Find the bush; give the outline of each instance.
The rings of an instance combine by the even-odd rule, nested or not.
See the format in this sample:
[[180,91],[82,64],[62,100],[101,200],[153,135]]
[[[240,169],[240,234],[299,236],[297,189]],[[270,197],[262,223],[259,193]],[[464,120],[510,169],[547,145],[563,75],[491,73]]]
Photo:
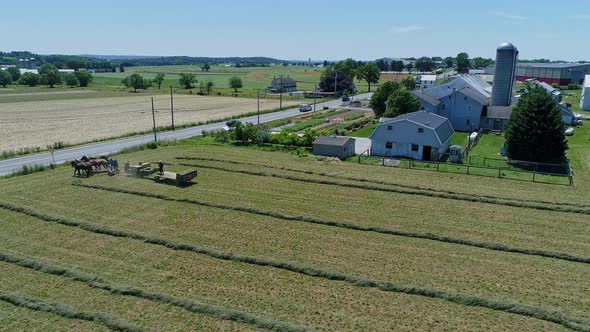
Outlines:
[[580,88],[579,84],[575,83],[571,82],[573,83],[569,83],[567,87],[568,87],[569,90],[576,90]]

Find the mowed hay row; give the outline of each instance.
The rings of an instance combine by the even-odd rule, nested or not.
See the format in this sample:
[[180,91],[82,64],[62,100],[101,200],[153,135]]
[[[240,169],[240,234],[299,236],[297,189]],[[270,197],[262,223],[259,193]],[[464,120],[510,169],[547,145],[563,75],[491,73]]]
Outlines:
[[395,187],[390,185],[376,184],[360,183],[361,181],[349,178],[343,179],[347,181],[336,181],[326,178],[324,174],[315,174],[307,173],[307,175],[312,175],[315,177],[295,175],[283,171],[265,172],[227,167],[222,165],[179,163],[180,166],[196,167],[214,169],[229,172],[266,177],[274,177],[288,180],[352,188],[410,195],[433,197],[479,203],[493,204],[497,205],[550,211],[576,213],[590,215],[590,207],[566,204],[548,204],[541,202],[533,202],[533,205],[529,201],[492,198],[488,196],[478,196],[419,189],[415,188],[409,188]]
[[[79,227],[92,232],[120,237],[131,238],[151,244],[161,245],[176,250],[190,251],[220,259],[272,267],[319,277],[357,283],[364,278],[391,280],[428,289],[438,288],[458,292],[521,302],[525,300],[536,305],[559,307],[559,303],[576,302],[585,279],[584,275],[590,268],[583,269],[551,260],[546,261],[525,259],[519,262],[517,257],[500,257],[487,253],[480,253],[475,250],[464,252],[459,248],[442,246],[434,247],[410,241],[398,241],[392,245],[383,239],[375,238],[370,240],[371,246],[362,244],[368,239],[359,239],[344,233],[327,232],[313,241],[294,241],[276,240],[274,234],[284,232],[287,239],[297,239],[308,238],[310,233],[320,234],[321,229],[287,233],[288,229],[279,225],[277,231],[266,226],[268,236],[262,237],[263,229],[253,236],[245,236],[245,232],[241,230],[232,234],[220,234],[230,248],[237,248],[233,253],[226,248],[204,247],[199,242],[192,241],[191,224],[172,228],[168,230],[158,229],[158,233],[167,233],[171,236],[184,232],[188,241],[169,240],[164,237],[147,237],[138,233],[123,232],[112,227],[86,224],[71,220],[39,215],[44,219]],[[581,303],[577,302],[571,308],[576,314],[583,315],[588,312]],[[549,271],[535,279],[531,278],[540,268]],[[552,301],[546,302],[547,289],[551,284]],[[382,287],[378,280],[373,287],[388,290],[387,282]],[[358,277],[331,271],[344,271],[364,276]],[[506,276],[494,275],[497,270],[507,271]],[[250,249],[252,241],[260,243],[260,247]],[[195,228],[199,235],[207,225]],[[416,260],[424,263],[424,268],[415,264]],[[528,286],[537,284],[541,292]],[[242,247],[236,245],[241,239],[248,239],[242,242]],[[393,253],[383,258],[383,251]],[[563,287],[554,287],[557,282],[563,283]],[[395,286],[391,286],[393,291],[402,291]],[[491,285],[511,285],[505,288]],[[357,251],[359,247],[365,248],[362,252]],[[141,223],[150,223],[145,218]],[[295,250],[298,255],[290,256]],[[144,226],[152,229],[152,224]]]
[[90,331],[101,332],[112,331],[104,326],[81,320],[74,320],[58,316],[51,313],[39,311],[33,311],[29,309],[20,307],[0,300],[0,315],[2,324],[1,331],[48,331],[54,329],[59,326],[60,330],[67,331]]
[[[152,125],[151,103],[149,96],[57,100],[29,102],[0,103],[0,134],[3,138],[0,144],[0,151],[39,146],[44,147],[55,142],[62,142],[72,144],[113,137],[135,132],[151,131]],[[174,99],[174,119],[176,125],[208,121],[257,111],[256,99],[224,97],[177,95]],[[157,126],[166,126],[171,124],[170,97],[165,95],[154,96]],[[279,101],[273,99],[261,99],[261,110],[279,108]],[[296,105],[300,101],[284,101],[284,106]]]
[[[429,188],[425,186],[413,186],[396,183],[394,182],[341,175],[317,171],[304,170],[285,166],[272,166],[272,165],[238,161],[207,157],[176,157],[177,160],[200,161],[205,161],[218,162],[223,164],[240,165],[251,167],[258,169],[269,169],[281,171],[287,171],[287,174],[294,173],[323,176],[328,177],[333,179],[348,180],[355,182],[366,183],[378,185],[383,185],[386,190],[389,187],[395,187],[415,190],[419,192],[440,194],[441,198],[445,194],[464,196],[468,196],[471,194],[450,190]],[[567,202],[555,202],[515,198],[509,198],[497,196],[485,195],[479,194],[478,197],[500,202],[504,200],[510,202],[510,201],[517,202],[543,204],[579,208],[590,208],[590,205]],[[261,174],[264,172],[254,171]],[[187,163],[181,163],[182,166]],[[273,175],[278,173],[269,173]]]
[[[92,273],[99,271],[114,282],[137,286],[154,292],[165,293],[175,296],[206,298],[208,302],[230,303],[249,312],[263,312],[268,316],[284,316],[291,321],[301,321],[315,328],[325,330],[357,330],[362,329],[387,330],[396,327],[408,329],[439,329],[469,330],[493,327],[507,329],[529,330],[540,329],[558,329],[556,325],[545,321],[478,307],[469,307],[435,299],[376,290],[265,267],[217,260],[188,253],[157,249],[145,244],[137,244],[118,238],[110,238],[97,234],[82,234],[80,230],[67,229],[47,230],[55,225],[24,227],[22,219],[16,227],[26,232],[22,238],[26,243],[34,228],[45,235],[31,246],[5,237],[2,242],[21,255],[28,255],[32,252],[39,252],[42,259],[67,267],[74,261],[78,269]],[[537,308],[531,314],[569,324],[577,325],[578,320],[564,317],[560,314]],[[508,309],[505,302],[494,303],[501,310]],[[518,306],[514,312],[531,310],[525,306]],[[456,317],[453,321],[446,321],[447,316]],[[16,231],[10,228],[9,233]]]
[[437,190],[459,192],[467,194],[513,199],[522,199],[534,201],[545,201],[555,203],[565,203],[586,206],[590,205],[589,200],[581,193],[590,193],[590,187],[586,186],[581,182],[573,187],[551,185],[518,181],[510,181],[494,178],[439,172],[428,172],[397,167],[386,167],[356,163],[356,157],[346,162],[323,162],[308,158],[280,152],[259,151],[254,149],[217,146],[200,145],[177,150],[176,156],[169,151],[160,153],[167,158],[184,157],[200,157],[222,159],[260,164],[265,164],[276,167],[285,167],[309,171],[327,173],[351,177],[358,177],[387,182],[393,182],[412,187],[418,187]]

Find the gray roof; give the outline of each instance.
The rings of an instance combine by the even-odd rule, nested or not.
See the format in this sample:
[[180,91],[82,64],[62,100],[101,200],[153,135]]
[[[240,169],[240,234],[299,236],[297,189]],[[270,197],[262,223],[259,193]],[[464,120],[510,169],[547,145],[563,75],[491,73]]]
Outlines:
[[489,98],[475,90],[471,89],[467,87],[458,92],[478,102],[479,104],[484,105],[488,105],[490,101],[490,98]]
[[347,144],[347,142],[351,140],[354,141],[354,139],[349,137],[338,137],[324,136],[320,136],[312,143],[315,145],[324,145],[339,146],[343,146]]
[[575,115],[571,109],[567,107],[566,103],[564,102],[560,102],[562,103],[559,103],[560,112],[564,114],[561,115],[566,115],[570,116],[575,117]]
[[501,43],[497,48],[497,51],[518,51],[517,49],[512,43],[508,42],[503,42],[505,43]]
[[519,62],[518,64],[517,62],[517,67],[529,67],[550,68],[566,68],[582,66],[590,66],[590,64],[586,63],[523,63]]
[[[292,86],[296,86],[296,81],[293,79],[289,77],[282,77],[282,83],[283,87]],[[281,83],[281,78],[279,77],[280,78],[276,78],[270,83],[272,84],[276,84],[280,85]]]
[[497,119],[509,119],[512,111],[512,107],[510,106],[489,106],[487,109],[487,113],[486,117],[488,118]]
[[545,82],[537,82],[539,81],[535,82],[542,87],[549,93],[553,95],[560,95],[561,93],[560,91],[554,88],[550,85]]
[[416,97],[422,100],[423,100],[429,104],[435,106],[439,105],[441,102],[437,99],[431,96],[426,94],[419,90],[414,90],[410,92]]
[[468,74],[461,74],[460,76],[450,82],[437,86],[431,88],[425,89],[422,92],[435,98],[439,100],[453,93],[453,88],[456,91],[461,90],[467,87],[473,90],[482,95],[483,98],[490,98],[491,94],[492,86],[483,80],[479,76]]
[[384,121],[381,125],[386,123],[390,123],[407,120],[426,127],[431,128],[435,131],[441,144],[447,141],[452,135],[454,131],[448,119],[444,117],[431,113],[424,111],[420,111],[416,112],[410,113],[400,115],[388,121]]

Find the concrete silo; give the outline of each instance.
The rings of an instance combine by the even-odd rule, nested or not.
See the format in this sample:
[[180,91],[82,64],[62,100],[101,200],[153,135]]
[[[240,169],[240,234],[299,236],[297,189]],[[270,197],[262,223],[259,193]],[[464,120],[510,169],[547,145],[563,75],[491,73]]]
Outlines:
[[507,42],[499,45],[497,49],[491,100],[491,106],[509,106],[511,101],[512,93],[515,77],[515,72],[518,53],[518,49],[512,44]]

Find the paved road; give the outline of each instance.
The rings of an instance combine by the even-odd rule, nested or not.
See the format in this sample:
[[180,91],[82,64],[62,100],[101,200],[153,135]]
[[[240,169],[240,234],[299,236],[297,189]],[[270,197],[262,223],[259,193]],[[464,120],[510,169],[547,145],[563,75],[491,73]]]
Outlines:
[[[153,141],[153,134],[120,139],[99,143],[74,147],[55,151],[54,156],[56,165],[58,164],[77,159],[84,155],[91,156],[109,155],[118,152],[125,148],[141,145]],[[50,152],[45,152],[26,156],[2,160],[0,160],[0,175],[10,174],[26,165],[49,165],[53,162]],[[170,140],[187,138],[201,135],[202,130],[214,130],[223,128],[226,122],[219,122],[210,124],[183,129],[175,131],[169,131],[157,133],[158,140]],[[284,111],[260,115],[260,122],[262,123],[294,116],[300,113],[297,108],[291,108]],[[319,110],[324,106],[335,107],[341,104],[340,99],[322,103],[318,103],[316,109]],[[257,116],[241,117],[240,121],[257,123]],[[367,98],[373,93],[359,95],[356,97]]]

